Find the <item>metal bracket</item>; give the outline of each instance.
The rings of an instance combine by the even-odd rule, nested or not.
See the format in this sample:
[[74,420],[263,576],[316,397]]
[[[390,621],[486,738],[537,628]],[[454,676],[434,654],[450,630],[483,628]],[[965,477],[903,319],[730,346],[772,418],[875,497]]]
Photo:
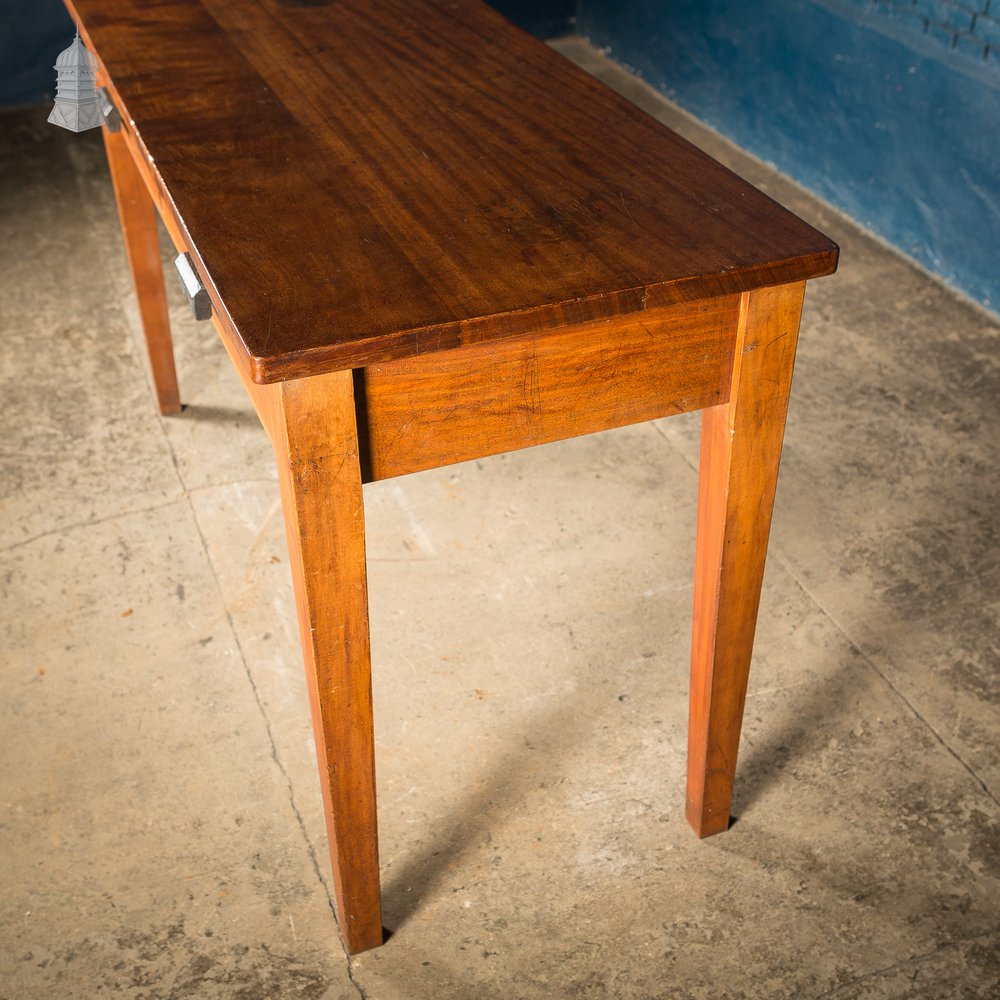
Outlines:
[[212,314],[211,302],[207,291],[193,267],[189,253],[183,253],[177,256],[174,263],[180,277],[182,285],[191,305],[195,319],[200,321],[210,319]]
[[101,87],[96,90],[100,119],[109,131],[114,133],[119,131],[121,127],[121,117],[108,93],[107,88]]

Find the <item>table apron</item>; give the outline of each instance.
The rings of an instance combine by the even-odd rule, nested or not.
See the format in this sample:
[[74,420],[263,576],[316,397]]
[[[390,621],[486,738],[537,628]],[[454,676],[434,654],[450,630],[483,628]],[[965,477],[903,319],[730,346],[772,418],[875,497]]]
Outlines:
[[363,474],[369,482],[716,405],[728,401],[741,296],[732,295],[652,309],[537,335],[526,335],[367,366],[356,373],[355,388]]

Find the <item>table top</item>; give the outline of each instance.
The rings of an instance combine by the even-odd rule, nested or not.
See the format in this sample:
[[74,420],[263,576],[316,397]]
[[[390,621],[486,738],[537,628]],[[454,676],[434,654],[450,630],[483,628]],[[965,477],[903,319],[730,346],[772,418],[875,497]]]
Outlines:
[[106,69],[122,112],[169,193],[202,274],[236,331],[253,380],[267,382],[336,370],[695,299],[820,276],[836,269],[837,248],[830,240],[484,4],[465,0],[67,0],[89,46]]

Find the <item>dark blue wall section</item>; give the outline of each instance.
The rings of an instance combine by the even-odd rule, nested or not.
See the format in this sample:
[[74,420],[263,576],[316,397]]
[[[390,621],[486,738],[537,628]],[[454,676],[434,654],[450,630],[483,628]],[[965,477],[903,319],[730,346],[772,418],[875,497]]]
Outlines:
[[550,38],[571,33],[574,29],[577,1],[573,0],[488,0],[491,6],[522,27],[542,38]]
[[741,0],[582,0],[577,29],[703,120],[824,197],[994,311],[1000,307],[1000,62],[971,58],[905,26],[897,31],[892,18],[852,3],[773,0],[751,5]]
[[0,106],[13,106],[39,103],[54,95],[55,85],[54,61],[59,52],[71,43],[74,32],[73,25],[61,0],[0,0]]

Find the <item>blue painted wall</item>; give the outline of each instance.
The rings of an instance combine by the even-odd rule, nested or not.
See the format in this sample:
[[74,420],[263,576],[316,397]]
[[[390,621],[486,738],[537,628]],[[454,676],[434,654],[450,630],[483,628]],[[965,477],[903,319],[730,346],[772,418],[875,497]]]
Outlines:
[[[976,0],[969,0],[963,30],[929,19],[930,1],[863,3],[852,0],[766,0],[752,5],[740,0],[581,0],[577,29],[701,119],[816,192],[995,312],[1000,306],[1000,48],[1000,36],[991,44],[995,18],[979,14],[983,35],[976,37]],[[961,5],[935,0],[938,18]]]
[[550,38],[571,33],[574,29],[577,4],[577,0],[487,0],[492,6],[513,21],[539,37]]
[[72,23],[61,0],[0,0],[0,108],[41,103],[54,95],[55,83],[54,62],[58,53],[68,45],[74,35]]

